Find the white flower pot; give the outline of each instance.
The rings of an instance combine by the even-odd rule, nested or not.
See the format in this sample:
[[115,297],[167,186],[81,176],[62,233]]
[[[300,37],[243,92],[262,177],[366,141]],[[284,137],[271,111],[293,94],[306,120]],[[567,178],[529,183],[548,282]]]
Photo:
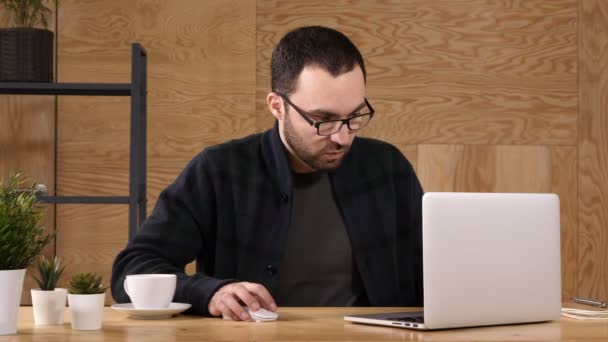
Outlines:
[[67,289],[63,288],[56,288],[51,291],[45,291],[38,289],[32,289],[31,291],[34,319],[35,325],[59,325],[64,324],[64,310],[66,305]]
[[22,293],[24,276],[26,271],[24,268],[20,270],[4,270],[0,271],[0,335],[15,334],[17,330],[18,312]]
[[102,327],[105,293],[100,294],[68,294],[68,300],[71,317],[71,321],[72,329],[77,330],[98,330]]

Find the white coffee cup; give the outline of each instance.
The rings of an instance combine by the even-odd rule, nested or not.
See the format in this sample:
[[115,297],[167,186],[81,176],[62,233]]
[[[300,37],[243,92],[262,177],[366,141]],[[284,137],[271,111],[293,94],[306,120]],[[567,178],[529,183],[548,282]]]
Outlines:
[[137,275],[128,275],[124,282],[124,290],[128,294],[135,309],[163,309],[169,307],[173,299],[176,287],[176,274],[139,274]]

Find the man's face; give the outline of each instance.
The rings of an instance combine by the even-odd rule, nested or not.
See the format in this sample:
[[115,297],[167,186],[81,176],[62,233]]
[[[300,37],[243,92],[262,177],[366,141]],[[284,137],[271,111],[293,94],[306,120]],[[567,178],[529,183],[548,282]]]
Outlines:
[[[335,77],[323,69],[312,66],[307,66],[303,70],[298,79],[295,92],[289,96],[289,100],[304,112],[308,118],[315,122],[347,118],[360,110],[365,104],[365,84],[361,69],[357,66],[351,71]],[[317,128],[311,125],[288,103],[284,102],[284,114],[279,124],[282,139],[290,154],[290,162],[292,169],[296,172],[310,172],[322,170],[333,170],[339,166],[350,147],[355,137],[354,132],[350,132],[345,123],[338,132],[328,136],[321,136],[317,134]]]

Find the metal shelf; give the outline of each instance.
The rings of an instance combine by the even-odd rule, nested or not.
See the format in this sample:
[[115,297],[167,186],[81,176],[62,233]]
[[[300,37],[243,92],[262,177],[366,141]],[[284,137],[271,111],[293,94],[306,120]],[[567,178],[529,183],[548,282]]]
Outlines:
[[0,94],[42,95],[60,95],[93,96],[131,96],[131,84],[119,83],[36,83],[14,82],[0,82]]
[[129,196],[41,196],[37,198],[42,202],[47,203],[62,204],[69,203],[76,204],[74,203],[85,204],[129,204]]
[[129,175],[129,196],[39,196],[41,202],[52,203],[113,204],[129,204],[129,238],[134,236],[139,226],[146,217],[146,163],[147,79],[147,53],[139,43],[133,43],[132,48],[131,83],[46,83],[24,82],[0,82],[0,94],[39,95],[107,96],[131,96],[130,121],[130,152]]

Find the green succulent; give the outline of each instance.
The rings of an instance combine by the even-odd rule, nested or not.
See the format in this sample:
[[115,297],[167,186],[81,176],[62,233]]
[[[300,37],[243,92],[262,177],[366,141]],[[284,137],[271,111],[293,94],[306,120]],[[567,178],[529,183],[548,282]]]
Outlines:
[[51,14],[51,10],[45,6],[45,0],[0,0],[0,4],[4,5],[11,18],[17,27],[33,27],[38,23],[42,24],[44,28],[48,27],[47,17]]
[[107,288],[103,286],[102,277],[93,273],[86,273],[82,272],[74,275],[70,281],[69,284],[68,290],[70,294],[99,294],[104,293]]
[[23,191],[24,179],[20,173],[9,176],[7,186],[4,185],[4,181],[0,181],[0,270],[14,270],[27,268],[44,247],[48,244],[54,235],[45,233],[44,228],[37,226],[42,216],[40,205],[34,191]]
[[61,264],[60,258],[56,256],[52,260],[47,259],[43,256],[39,261],[37,265],[37,269],[40,277],[33,276],[38,285],[40,289],[46,291],[50,291],[54,290],[59,279],[61,275],[64,270],[65,266]]

